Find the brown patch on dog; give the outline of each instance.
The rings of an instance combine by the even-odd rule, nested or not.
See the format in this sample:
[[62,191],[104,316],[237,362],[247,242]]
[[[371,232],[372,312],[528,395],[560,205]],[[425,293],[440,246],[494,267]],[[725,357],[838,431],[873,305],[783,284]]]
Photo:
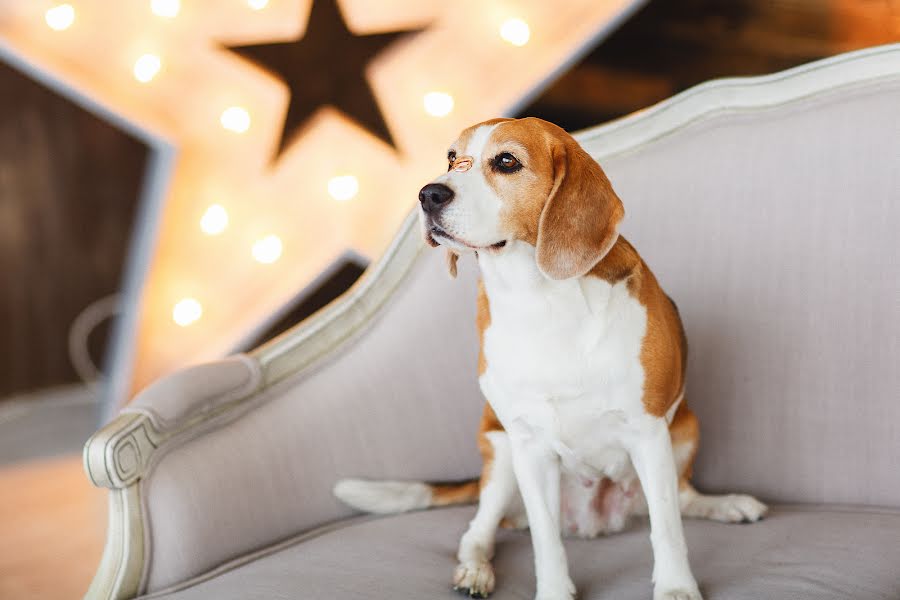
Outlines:
[[445,506],[459,504],[473,503],[478,501],[479,497],[480,484],[478,480],[474,480],[456,484],[431,484],[432,496],[431,506]]
[[489,480],[494,458],[494,450],[493,445],[487,435],[491,431],[503,431],[503,427],[496,416],[489,403],[485,402],[482,417],[480,423],[478,435],[478,445],[482,460],[482,468],[480,480],[480,486],[483,488]]
[[484,333],[491,323],[491,318],[489,304],[489,300],[484,285],[483,280],[479,279],[476,304],[477,308],[476,319],[476,326],[478,331],[479,341],[478,375],[481,376],[486,371],[487,365],[484,350]]
[[584,275],[611,249],[617,238],[617,226],[624,216],[624,207],[599,164],[567,133],[551,124],[544,126],[556,140],[551,146],[553,161],[553,187],[540,217],[536,249],[537,265],[545,275],[553,279],[564,279]]
[[[503,427],[489,403],[485,402],[478,433],[478,445],[483,461],[480,483],[482,487],[488,483],[494,458],[494,447],[487,435],[491,431],[503,431]],[[491,323],[489,302],[483,281],[479,279],[478,283],[476,325],[478,330],[479,342],[479,349],[478,370],[479,376],[483,374],[487,367],[484,351],[484,333]]]
[[459,255],[455,252],[453,250],[447,249],[446,254],[446,262],[448,271],[451,277],[455,279],[458,273],[457,266]]
[[687,356],[686,338],[678,312],[671,300],[664,294],[652,272],[645,267],[638,296],[639,300],[646,308],[647,319],[646,332],[642,345],[640,358],[645,374],[645,382],[643,402],[647,413],[663,417],[685,387],[685,379]]
[[687,400],[683,399],[674,416],[669,428],[673,448],[689,446],[691,451],[684,463],[678,466],[680,479],[683,484],[689,481],[692,476],[692,468],[699,444],[699,422],[696,416],[687,406]]
[[641,288],[643,273],[646,267],[636,250],[624,237],[619,236],[616,242],[603,258],[589,271],[587,275],[600,278],[613,285],[622,281],[627,281],[628,290],[632,296],[637,297]]

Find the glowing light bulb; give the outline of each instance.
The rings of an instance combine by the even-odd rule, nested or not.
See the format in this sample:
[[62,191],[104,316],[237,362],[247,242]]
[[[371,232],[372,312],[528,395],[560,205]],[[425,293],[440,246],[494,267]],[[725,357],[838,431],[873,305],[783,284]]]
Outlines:
[[216,235],[221,233],[226,229],[229,222],[228,214],[224,207],[218,204],[214,204],[209,206],[202,216],[200,222],[201,231],[209,235]]
[[529,26],[524,20],[517,18],[511,18],[504,21],[500,27],[499,32],[502,39],[515,46],[524,46],[530,40],[530,30]]
[[181,7],[180,0],[151,0],[151,9],[153,13],[160,17],[173,18],[178,15]]
[[56,31],[61,31],[67,29],[73,24],[75,17],[75,12],[74,7],[70,4],[60,4],[48,9],[45,13],[45,21],[50,28]]
[[443,92],[429,92],[424,95],[423,100],[424,109],[429,115],[437,117],[443,117],[450,113],[454,107],[454,100],[452,96]]
[[233,106],[224,110],[220,117],[220,122],[223,127],[228,130],[237,133],[244,133],[250,128],[250,116],[246,109],[238,106]]
[[270,0],[246,0],[249,7],[255,10],[261,10],[267,6]]
[[331,178],[328,182],[327,186],[328,192],[333,199],[340,201],[346,201],[351,199],[357,195],[359,188],[358,179],[352,175],[344,175]]
[[137,59],[133,68],[133,73],[136,80],[142,83],[146,83],[150,81],[159,73],[162,64],[160,58],[153,54],[144,54]]
[[203,313],[202,305],[195,298],[184,298],[175,304],[173,308],[172,315],[173,321],[180,326],[185,327],[195,322],[200,319]]
[[281,256],[283,247],[281,239],[275,235],[268,235],[254,243],[252,247],[252,256],[259,262],[265,264],[271,264],[278,260]]

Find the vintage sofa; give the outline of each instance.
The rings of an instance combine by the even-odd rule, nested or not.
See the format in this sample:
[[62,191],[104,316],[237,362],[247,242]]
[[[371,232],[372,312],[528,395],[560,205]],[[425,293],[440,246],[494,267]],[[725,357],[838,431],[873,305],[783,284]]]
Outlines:
[[[700,490],[752,492],[772,505],[771,516],[753,526],[686,521],[691,563],[707,600],[900,599],[900,379],[898,375],[900,308],[900,44],[847,54],[770,76],[709,82],[630,117],[583,132],[577,138],[605,167],[627,208],[624,230],[681,308],[691,346],[687,396],[703,427],[695,480]],[[412,214],[383,258],[343,297],[291,331],[252,352],[180,371],[152,385],[85,444],[85,467],[92,482],[110,489],[108,542],[88,599],[455,598],[450,583],[456,545],[475,509],[471,505],[378,518],[357,516],[333,498],[331,488],[340,477],[451,480],[475,477],[481,468],[474,437],[483,400],[476,384],[475,265],[463,258],[458,280],[448,278],[442,252],[425,249]],[[651,559],[647,523],[638,521],[622,535],[568,543],[573,577],[583,600],[650,598]],[[496,550],[497,600],[530,598],[535,590],[528,533],[503,531]]]

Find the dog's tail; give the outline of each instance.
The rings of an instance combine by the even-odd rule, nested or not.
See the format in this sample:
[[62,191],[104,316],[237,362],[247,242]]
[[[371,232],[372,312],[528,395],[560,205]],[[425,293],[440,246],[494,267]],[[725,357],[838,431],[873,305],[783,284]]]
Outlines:
[[344,479],[337,482],[333,489],[334,495],[349,506],[364,512],[380,514],[390,514],[435,507],[477,502],[479,495],[479,480],[473,480],[455,483],[433,484],[422,482],[378,481],[359,479]]

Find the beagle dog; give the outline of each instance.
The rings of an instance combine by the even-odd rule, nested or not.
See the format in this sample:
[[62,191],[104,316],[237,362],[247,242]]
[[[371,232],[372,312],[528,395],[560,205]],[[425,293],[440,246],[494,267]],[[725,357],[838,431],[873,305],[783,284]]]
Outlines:
[[698,421],[685,402],[686,339],[677,308],[632,245],[617,232],[625,210],[602,169],[574,139],[558,126],[535,118],[490,120],[466,129],[448,150],[448,171],[421,189],[419,197],[424,235],[430,246],[445,246],[453,275],[460,254],[475,254],[480,270],[477,325],[481,346],[478,368],[480,386],[487,400],[477,440],[484,461],[480,480],[456,485],[342,480],[334,493],[346,503],[368,512],[386,513],[479,500],[478,510],[460,544],[453,585],[471,596],[486,597],[496,584],[491,562],[498,525],[531,529],[539,600],[569,600],[574,594],[561,535],[593,537],[622,530],[631,514],[649,515],[654,563],[654,600],[700,600],[701,596],[689,565],[681,515],[728,522],[757,521],[768,508],[749,495],[702,495],[690,485],[691,467],[698,445]]

